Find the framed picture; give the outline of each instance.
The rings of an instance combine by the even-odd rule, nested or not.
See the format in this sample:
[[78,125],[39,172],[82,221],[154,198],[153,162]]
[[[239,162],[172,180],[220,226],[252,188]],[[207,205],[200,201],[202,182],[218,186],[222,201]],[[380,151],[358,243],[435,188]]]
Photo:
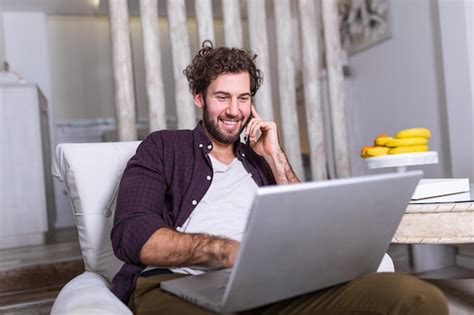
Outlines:
[[349,55],[365,49],[390,37],[389,8],[389,0],[338,0],[339,25],[342,47]]

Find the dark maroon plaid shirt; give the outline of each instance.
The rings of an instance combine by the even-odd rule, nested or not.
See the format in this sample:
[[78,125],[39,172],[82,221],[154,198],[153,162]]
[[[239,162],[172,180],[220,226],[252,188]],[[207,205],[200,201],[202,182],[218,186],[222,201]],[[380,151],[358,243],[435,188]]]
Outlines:
[[[114,220],[114,224],[111,234],[113,248],[115,255],[125,263],[112,281],[112,290],[126,305],[133,289],[138,275],[145,266],[140,262],[139,254],[143,245],[156,230],[163,227],[175,228],[183,225],[210,186],[213,174],[211,162],[208,155],[212,150],[212,144],[204,132],[202,125],[199,122],[194,130],[163,130],[152,133],[140,144],[135,155],[129,161],[123,175],[120,184]],[[263,158],[255,153],[249,146],[238,142],[235,147],[235,154],[250,174],[258,186],[276,184],[274,177],[269,166]]]

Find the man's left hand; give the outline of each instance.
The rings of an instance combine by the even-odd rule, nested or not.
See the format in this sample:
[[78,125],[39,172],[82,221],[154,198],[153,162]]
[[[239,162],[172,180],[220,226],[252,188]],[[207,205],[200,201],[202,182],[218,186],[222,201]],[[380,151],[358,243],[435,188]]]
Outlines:
[[[250,145],[255,152],[261,156],[268,158],[274,156],[282,151],[279,143],[277,127],[276,123],[271,121],[263,121],[259,115],[256,111],[255,107],[252,105],[251,113],[253,117],[249,122],[247,126],[245,131],[246,135],[249,139]],[[261,133],[261,137],[257,138],[257,134],[260,129]]]
[[[256,111],[254,106],[252,105],[251,113],[253,117],[248,124],[245,132],[250,141],[250,145],[253,150],[267,161],[273,173],[277,184],[281,184],[296,183],[300,182],[298,178],[292,169],[284,152],[280,146],[278,135],[277,126],[275,122],[263,121]],[[257,139],[257,134],[260,129],[262,135]]]

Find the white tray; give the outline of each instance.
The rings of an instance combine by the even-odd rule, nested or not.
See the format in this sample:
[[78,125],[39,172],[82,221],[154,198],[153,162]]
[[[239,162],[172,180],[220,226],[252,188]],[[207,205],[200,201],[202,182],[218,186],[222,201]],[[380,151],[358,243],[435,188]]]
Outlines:
[[387,155],[375,157],[365,158],[368,168],[372,169],[379,168],[384,168],[395,167],[400,168],[399,171],[404,171],[407,166],[421,165],[430,164],[438,164],[438,155],[436,151],[431,151],[425,152],[410,153]]

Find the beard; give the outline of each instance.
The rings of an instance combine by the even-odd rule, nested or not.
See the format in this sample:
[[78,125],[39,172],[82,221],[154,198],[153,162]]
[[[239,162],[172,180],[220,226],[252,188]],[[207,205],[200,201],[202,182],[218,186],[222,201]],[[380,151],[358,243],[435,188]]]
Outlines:
[[[234,134],[230,134],[224,131],[220,130],[218,126],[218,122],[213,121],[213,120],[209,115],[207,108],[207,104],[204,100],[203,115],[203,124],[205,128],[211,136],[213,138],[217,141],[224,144],[232,144],[236,142],[239,138],[241,133],[247,125],[251,118],[251,116],[248,117],[246,121],[242,125],[240,129]],[[223,119],[237,119],[242,121],[244,117],[237,117],[239,116],[234,117],[224,116]],[[217,121],[221,118],[217,117]]]

